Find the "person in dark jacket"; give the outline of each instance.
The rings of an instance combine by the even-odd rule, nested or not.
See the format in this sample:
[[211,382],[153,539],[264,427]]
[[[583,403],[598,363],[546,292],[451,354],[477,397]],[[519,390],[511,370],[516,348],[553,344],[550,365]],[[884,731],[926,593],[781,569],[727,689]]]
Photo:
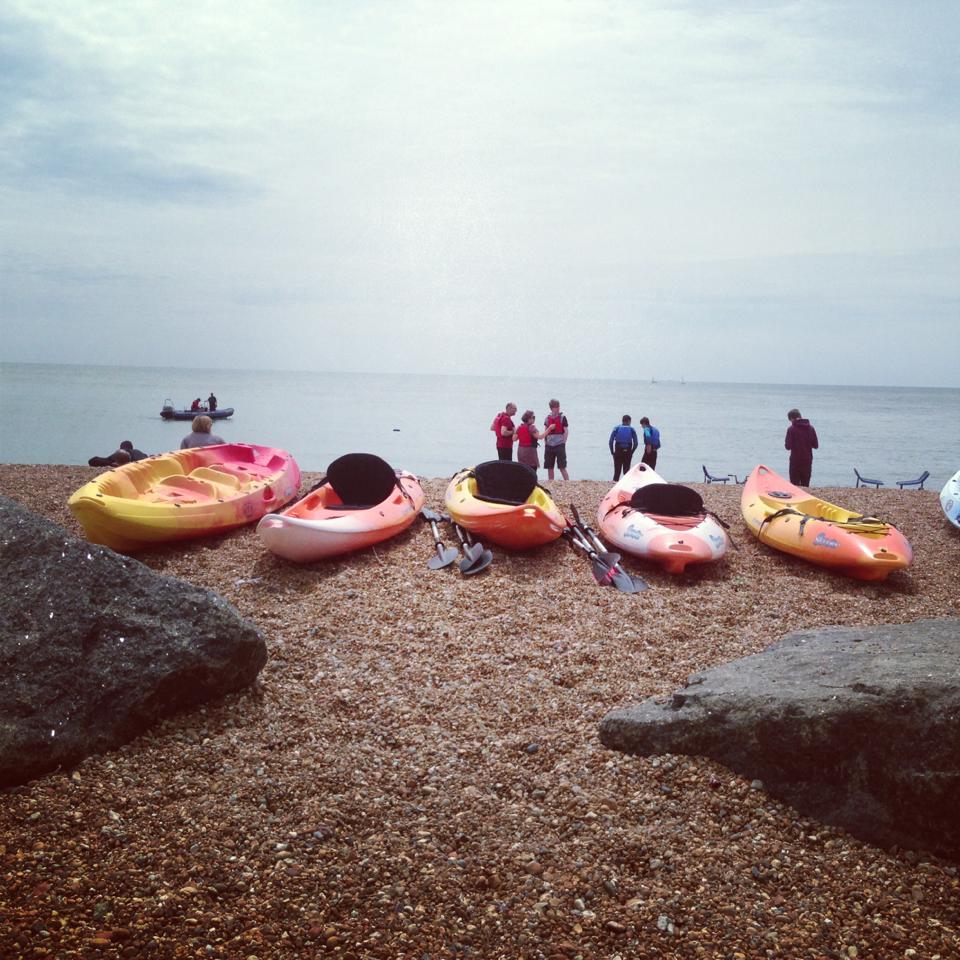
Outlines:
[[88,461],[88,466],[101,467],[115,467],[131,462],[145,459],[147,455],[134,447],[131,441],[125,440],[120,443],[119,448],[107,457],[92,456]]
[[814,449],[818,449],[818,438],[814,428],[808,419],[802,417],[799,410],[791,409],[787,415],[790,422],[785,438],[785,449],[790,450],[789,469],[790,482],[797,486],[806,487],[810,485]]
[[639,441],[636,431],[632,428],[630,415],[623,415],[621,424],[613,428],[608,443],[614,464],[613,482],[617,482],[620,477],[621,473],[625,474],[629,471],[633,454],[639,445]]

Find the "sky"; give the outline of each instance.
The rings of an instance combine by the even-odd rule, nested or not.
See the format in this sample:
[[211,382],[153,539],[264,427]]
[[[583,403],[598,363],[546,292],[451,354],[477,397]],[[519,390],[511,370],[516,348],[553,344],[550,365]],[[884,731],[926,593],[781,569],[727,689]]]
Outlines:
[[960,292],[960,3],[934,0],[680,2],[676,0],[386,0],[382,2],[4,0],[0,13],[0,361],[467,374],[805,383],[956,386]]

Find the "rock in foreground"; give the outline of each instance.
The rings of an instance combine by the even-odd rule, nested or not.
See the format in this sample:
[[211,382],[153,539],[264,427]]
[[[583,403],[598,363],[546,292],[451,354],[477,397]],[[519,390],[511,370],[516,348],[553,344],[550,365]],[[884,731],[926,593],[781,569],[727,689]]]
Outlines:
[[762,780],[768,792],[792,804],[799,811],[875,843],[925,849],[952,858],[960,858],[960,619],[942,619],[893,626],[837,627],[793,633],[763,652],[690,677],[684,690],[668,700],[652,700],[610,712],[601,723],[600,738],[606,746],[634,754],[676,753],[711,757],[745,777]]
[[171,578],[160,576],[139,562],[79,539],[0,496],[0,707],[0,787],[22,783],[49,771],[126,743],[165,716],[251,684],[266,661],[266,646],[259,632],[218,595]]

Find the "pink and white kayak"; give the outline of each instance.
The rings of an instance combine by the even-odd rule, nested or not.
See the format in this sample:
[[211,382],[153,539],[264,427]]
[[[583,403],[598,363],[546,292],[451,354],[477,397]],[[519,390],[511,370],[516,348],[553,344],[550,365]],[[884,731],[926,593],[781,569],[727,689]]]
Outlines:
[[267,515],[258,523],[257,531],[267,548],[279,556],[297,562],[313,562],[364,548],[396,536],[412,524],[424,503],[424,494],[417,477],[406,471],[396,471],[380,458],[370,454],[356,453],[343,456],[331,463],[324,481],[300,500],[280,513]]
[[602,537],[618,550],[660,564],[667,573],[680,574],[689,565],[715,561],[725,554],[730,541],[724,528],[715,516],[705,509],[700,495],[689,487],[668,483],[646,464],[640,463],[627,472],[607,494],[598,506],[597,521]]

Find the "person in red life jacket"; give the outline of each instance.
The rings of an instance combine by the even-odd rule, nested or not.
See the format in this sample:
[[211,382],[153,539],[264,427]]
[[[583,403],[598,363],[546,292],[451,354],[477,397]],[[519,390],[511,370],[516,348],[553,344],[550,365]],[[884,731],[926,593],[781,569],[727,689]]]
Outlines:
[[790,423],[785,436],[785,449],[790,451],[789,468],[789,478],[791,483],[797,486],[806,487],[810,485],[814,449],[818,449],[818,438],[814,428],[808,419],[802,417],[798,409],[791,409],[787,415]]
[[199,411],[201,408],[201,400],[198,396],[192,403],[190,409],[192,411]]
[[629,472],[633,454],[639,445],[639,441],[636,431],[631,425],[631,416],[624,414],[620,425],[616,426],[611,433],[609,440],[609,447],[614,463],[614,469],[613,482],[619,481],[621,473]]
[[527,409],[521,418],[521,424],[517,431],[518,446],[517,455],[517,460],[537,471],[540,466],[538,450],[539,442],[542,436],[535,423],[535,415],[533,411]]
[[491,425],[491,429],[495,432],[498,458],[502,460],[513,460],[513,444],[516,439],[516,432],[512,418],[517,412],[517,406],[511,402],[505,406],[505,410],[497,415]]
[[558,400],[552,398],[549,402],[550,413],[545,419],[544,423],[545,431],[543,435],[545,439],[544,466],[547,470],[548,479],[552,481],[554,477],[554,466],[558,467],[563,480],[569,480],[567,469],[566,442],[569,435],[569,426],[567,418],[560,410],[560,404]]
[[660,447],[660,435],[659,431],[656,427],[652,426],[648,417],[644,416],[640,421],[643,431],[644,452],[642,456],[642,462],[655,470],[657,462],[657,453]]

